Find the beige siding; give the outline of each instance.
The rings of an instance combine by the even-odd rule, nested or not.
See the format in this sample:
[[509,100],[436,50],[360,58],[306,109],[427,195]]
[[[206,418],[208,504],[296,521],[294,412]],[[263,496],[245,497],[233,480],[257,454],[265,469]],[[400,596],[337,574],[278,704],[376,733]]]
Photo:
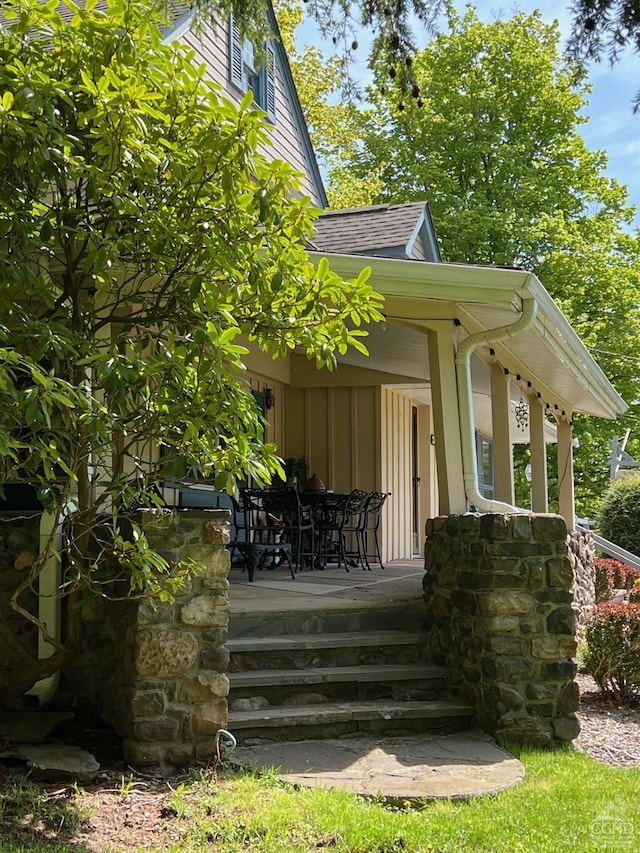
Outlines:
[[411,413],[412,405],[411,398],[388,388],[382,388],[382,441],[381,446],[382,490],[392,493],[387,500],[387,510],[383,519],[383,539],[386,559],[407,559],[413,557],[412,528],[413,507],[412,502]]
[[[276,75],[276,121],[271,133],[272,145],[261,147],[261,151],[269,160],[278,159],[283,160],[305,175],[303,190],[318,206],[322,203],[315,193],[313,182],[306,177],[310,171],[310,163],[300,136],[300,132],[294,116],[293,106],[289,99],[282,69],[277,62]],[[207,70],[207,78],[221,85],[227,97],[237,102],[241,100],[242,92],[230,83],[228,72],[228,34],[227,23],[208,26],[198,35],[188,30],[182,37],[182,41],[194,50],[196,64],[205,63]]]
[[419,540],[418,544],[420,552],[422,552],[425,524],[427,519],[438,515],[437,483],[435,461],[435,446],[430,442],[434,434],[433,415],[431,407],[421,404],[418,408],[418,431],[419,435],[418,456],[418,461],[420,481],[420,499],[418,532]]
[[428,256],[423,243],[422,238],[418,237],[415,241],[412,247],[411,254],[412,259],[424,260],[429,260]]
[[284,448],[285,455],[305,459],[310,474],[316,473],[329,488],[337,492],[347,492],[354,488],[373,490],[380,486],[379,465],[380,450],[378,390],[373,386],[358,387],[287,389],[286,438]]
[[286,394],[286,435],[283,453],[287,456],[305,459],[310,474],[317,474],[327,487],[337,492],[347,492],[354,488],[392,492],[384,509],[381,533],[382,556],[384,560],[412,558],[411,433],[411,399],[405,395],[377,386],[330,388],[288,388]]
[[250,373],[248,377],[249,383],[252,391],[264,392],[269,388],[273,393],[274,403],[271,409],[266,412],[267,427],[265,437],[268,442],[273,442],[280,448],[284,442],[284,425],[285,419],[284,404],[285,394],[284,387],[281,383],[267,377]]

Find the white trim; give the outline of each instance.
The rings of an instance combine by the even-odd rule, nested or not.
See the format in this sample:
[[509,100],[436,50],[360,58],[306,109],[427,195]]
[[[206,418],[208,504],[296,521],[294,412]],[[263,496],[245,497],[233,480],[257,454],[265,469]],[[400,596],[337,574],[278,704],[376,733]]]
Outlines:
[[165,45],[169,45],[174,41],[178,40],[189,30],[194,13],[193,11],[189,11],[180,19],[175,24],[175,25],[165,32],[162,39],[162,43]]
[[[567,399],[567,404],[576,411],[601,417],[614,418],[626,412],[627,406],[588,351],[542,284],[535,275],[521,270],[374,257],[309,252],[310,261],[316,263],[325,256],[334,271],[346,278],[356,278],[364,267],[372,269],[371,284],[382,296],[419,303],[439,302],[456,305],[473,317],[475,306],[493,305],[520,313],[524,299],[533,298],[539,305],[538,317],[529,331],[537,336],[538,344],[554,357],[592,402],[577,406]],[[478,321],[488,333],[492,330]],[[553,381],[540,377],[551,386]],[[509,348],[508,341],[501,346]],[[409,314],[415,308],[408,307]]]

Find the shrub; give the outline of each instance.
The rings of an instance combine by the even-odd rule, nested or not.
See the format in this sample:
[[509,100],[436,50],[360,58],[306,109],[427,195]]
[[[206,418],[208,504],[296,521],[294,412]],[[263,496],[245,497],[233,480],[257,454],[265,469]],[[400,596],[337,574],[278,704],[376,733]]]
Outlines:
[[605,493],[598,514],[598,528],[601,535],[607,539],[635,554],[640,555],[640,476],[635,475],[626,477],[613,483]]
[[629,592],[628,597],[629,602],[640,603],[640,578],[637,578]]
[[587,621],[585,628],[586,653],[585,658],[585,669],[592,675],[603,694],[610,696],[621,702],[628,701],[640,695],[640,603],[619,602],[621,603],[606,602],[597,605]]
[[632,567],[615,559],[601,557],[595,559],[595,584],[596,602],[603,602],[611,599],[614,589],[623,589],[630,590],[640,577],[640,573]]
[[596,558],[594,562],[595,570],[595,595],[597,604],[611,599],[613,594],[613,574],[608,565],[608,561],[603,558]]

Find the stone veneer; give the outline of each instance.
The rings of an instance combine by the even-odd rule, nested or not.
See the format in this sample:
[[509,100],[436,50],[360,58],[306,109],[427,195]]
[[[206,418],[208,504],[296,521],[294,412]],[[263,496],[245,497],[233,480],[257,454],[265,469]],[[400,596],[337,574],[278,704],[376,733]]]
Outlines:
[[424,593],[427,611],[428,652],[435,662],[449,667],[452,693],[475,708],[476,723],[496,737],[543,746],[571,742],[579,733],[578,710],[579,692],[576,682],[576,614],[574,610],[574,570],[567,545],[567,529],[563,518],[553,515],[508,515],[475,513],[428,519],[426,529]]
[[571,531],[568,536],[569,557],[575,574],[574,607],[577,613],[578,625],[578,633],[582,634],[586,620],[591,610],[596,605],[596,573],[595,566],[596,550],[592,534],[588,531]]
[[215,733],[227,725],[228,664],[230,655],[225,647],[229,614],[228,584],[229,560],[229,511],[201,509],[175,511],[155,517],[150,513],[142,523],[150,545],[170,561],[192,560],[203,565],[204,571],[192,579],[174,603],[125,602],[99,601],[85,617],[86,641],[83,657],[66,673],[75,693],[95,706],[100,714],[124,736],[124,758],[136,767],[150,767],[164,771],[194,762],[206,762],[215,756]]
[[[37,655],[38,641],[38,633],[36,627],[10,607],[11,596],[28,574],[39,552],[41,511],[28,510],[21,512],[0,511],[0,609],[2,616],[18,639],[33,655]],[[23,666],[22,659],[5,643],[0,658],[0,685],[3,680],[2,672],[9,674],[12,669]],[[21,604],[37,614],[38,608],[37,596],[28,588],[23,592],[20,600]],[[0,706],[4,697],[0,696]]]

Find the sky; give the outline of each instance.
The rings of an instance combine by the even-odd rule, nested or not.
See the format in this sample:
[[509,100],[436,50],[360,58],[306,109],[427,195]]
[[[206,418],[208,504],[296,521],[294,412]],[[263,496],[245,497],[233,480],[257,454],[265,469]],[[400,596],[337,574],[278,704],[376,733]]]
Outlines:
[[[578,128],[590,149],[606,151],[609,162],[606,174],[628,187],[630,203],[637,207],[634,226],[640,228],[640,113],[633,114],[632,103],[635,94],[640,88],[640,56],[628,52],[615,66],[610,66],[606,60],[598,64],[593,63],[588,66],[588,78],[592,85],[590,105],[583,111],[590,121]],[[524,0],[501,3],[497,0],[477,0],[474,5],[481,21],[490,22],[498,18],[509,19],[519,10],[529,13],[539,9],[545,22],[559,21],[562,39],[566,40],[570,30],[569,0]],[[313,43],[323,46],[311,21],[306,21],[300,29],[297,39],[301,45]],[[363,67],[366,54],[366,37],[359,36]],[[415,34],[418,45],[429,37],[416,26]],[[456,5],[460,11],[464,11],[465,0],[457,0]],[[334,47],[329,43],[326,48],[329,53]],[[367,73],[364,67],[355,72]]]

